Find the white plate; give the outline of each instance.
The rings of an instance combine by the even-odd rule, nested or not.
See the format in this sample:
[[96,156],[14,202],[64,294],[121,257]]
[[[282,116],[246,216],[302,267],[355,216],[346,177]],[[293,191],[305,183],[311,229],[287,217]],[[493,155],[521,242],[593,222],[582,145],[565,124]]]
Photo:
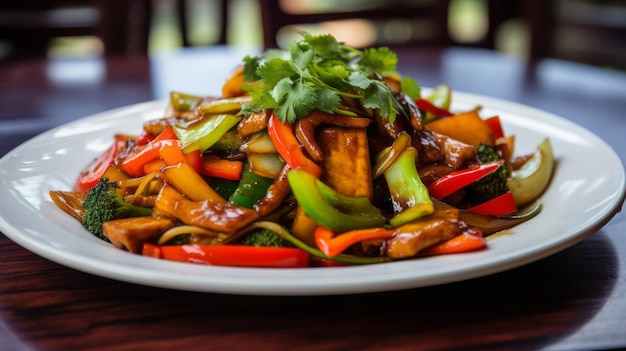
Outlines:
[[619,158],[609,146],[589,131],[557,116],[521,105],[481,96],[455,92],[453,109],[470,109],[478,104],[484,106],[483,116],[500,115],[507,133],[516,135],[518,154],[531,152],[546,136],[551,139],[558,163],[552,183],[543,197],[543,210],[539,216],[490,241],[488,249],[480,252],[424,258],[374,265],[331,268],[284,269],[265,269],[210,266],[163,261],[131,254],[120,250],[86,232],[79,223],[54,205],[47,194],[51,190],[70,190],[79,171],[111,143],[114,133],[137,134],[145,120],[160,117],[165,105],[165,101],[154,101],[106,112],[70,123],[41,134],[13,150],[0,160],[0,230],[18,244],[45,258],[69,267],[96,275],[139,284],[184,290],[221,293],[267,295],[314,295],[359,293],[420,287],[464,280],[503,271],[526,264],[565,249],[592,234],[609,221],[622,204],[625,187],[624,168]]

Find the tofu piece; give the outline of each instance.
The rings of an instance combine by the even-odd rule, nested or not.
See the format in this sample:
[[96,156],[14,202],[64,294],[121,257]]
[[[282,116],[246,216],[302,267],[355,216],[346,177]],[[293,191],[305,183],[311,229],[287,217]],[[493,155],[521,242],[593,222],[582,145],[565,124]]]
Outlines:
[[318,141],[324,155],[323,167],[324,171],[321,178],[323,182],[335,190],[349,196],[364,197],[371,199],[373,194],[372,181],[372,177],[367,132],[365,128],[324,127],[319,129]]

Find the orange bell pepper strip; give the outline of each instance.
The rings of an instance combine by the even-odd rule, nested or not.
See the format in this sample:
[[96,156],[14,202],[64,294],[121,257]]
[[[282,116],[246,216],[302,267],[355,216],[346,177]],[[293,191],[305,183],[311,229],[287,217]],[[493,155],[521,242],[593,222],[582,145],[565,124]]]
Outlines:
[[459,235],[441,243],[427,248],[419,252],[420,255],[431,255],[450,254],[474,251],[483,249],[487,247],[487,242],[480,230],[476,229],[472,229],[464,232]]
[[322,173],[322,168],[304,154],[301,146],[294,133],[292,125],[280,121],[273,112],[268,121],[267,131],[279,154],[292,169],[302,169],[312,174],[318,179]]
[[172,128],[168,127],[155,138],[149,142],[143,147],[136,148],[134,152],[127,156],[122,163],[122,170],[132,177],[139,177],[145,175],[144,170],[144,165],[149,162],[157,159],[160,157],[159,152],[162,147],[175,141],[177,142],[177,138]]
[[359,229],[353,230],[337,235],[332,231],[323,227],[318,226],[315,231],[315,241],[317,246],[323,253],[329,257],[336,256],[351,246],[362,241],[368,240],[389,239],[394,235],[394,230],[379,227],[375,228]]
[[222,159],[215,155],[205,156],[200,167],[200,174],[204,176],[214,177],[231,180],[241,180],[244,164],[242,161],[230,160]]

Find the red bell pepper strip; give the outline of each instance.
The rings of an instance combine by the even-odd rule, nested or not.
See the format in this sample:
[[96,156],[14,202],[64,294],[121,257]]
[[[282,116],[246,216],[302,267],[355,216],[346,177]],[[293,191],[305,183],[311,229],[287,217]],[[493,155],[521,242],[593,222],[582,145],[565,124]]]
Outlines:
[[485,119],[485,121],[488,126],[491,130],[495,140],[499,139],[504,137],[503,127],[499,118],[499,116],[494,116],[489,118]]
[[432,255],[449,254],[467,252],[483,249],[487,247],[487,242],[482,233],[477,229],[473,229],[464,232],[444,242],[427,248],[419,252],[420,255]]
[[136,177],[145,175],[143,170],[145,164],[159,158],[159,152],[162,147],[167,144],[172,143],[173,140],[177,140],[176,136],[171,127],[168,127],[155,138],[148,143],[143,148],[139,148],[126,157],[122,164],[122,170],[131,176]]
[[209,155],[204,157],[200,169],[199,173],[204,176],[214,177],[231,180],[240,180],[243,172],[244,164],[242,161],[230,160],[222,159],[215,155]]
[[98,183],[100,179],[115,160],[116,157],[120,149],[124,147],[126,140],[124,139],[116,139],[112,145],[89,164],[87,168],[80,172],[80,173],[75,184],[75,191],[86,191],[90,189]]
[[337,235],[331,230],[318,226],[315,232],[315,241],[317,246],[323,253],[329,257],[336,256],[351,246],[359,242],[367,240],[388,239],[394,235],[394,230],[387,229],[382,227],[353,230]]
[[292,169],[302,169],[314,175],[318,178],[322,173],[322,168],[306,156],[303,151],[301,146],[294,133],[292,125],[281,122],[273,112],[270,118],[269,118],[267,127],[268,133],[279,154]]
[[155,138],[155,136],[151,134],[144,130],[142,130],[142,131],[138,136],[136,140],[136,144],[142,146],[147,144]]
[[161,253],[160,246],[152,243],[146,242],[145,242],[142,247],[142,256],[146,256],[156,258],[161,258]]
[[297,248],[273,247],[259,247],[244,245],[171,245],[159,246],[157,251],[151,244],[144,245],[143,255],[154,257],[158,254],[160,258],[175,261],[224,266],[257,267],[276,267],[289,268],[308,267],[310,264],[310,255],[306,252]]
[[496,197],[481,204],[471,207],[466,211],[477,213],[494,216],[501,216],[516,212],[517,208],[511,191],[504,194]]
[[462,188],[479,180],[493,172],[503,164],[503,161],[492,162],[472,165],[468,167],[451,173],[438,179],[429,185],[428,188],[429,194],[436,199],[441,200],[449,195]]
[[454,114],[446,109],[438,107],[433,104],[429,101],[423,98],[420,98],[416,100],[417,107],[423,110],[437,116],[438,117],[448,117],[453,115]]

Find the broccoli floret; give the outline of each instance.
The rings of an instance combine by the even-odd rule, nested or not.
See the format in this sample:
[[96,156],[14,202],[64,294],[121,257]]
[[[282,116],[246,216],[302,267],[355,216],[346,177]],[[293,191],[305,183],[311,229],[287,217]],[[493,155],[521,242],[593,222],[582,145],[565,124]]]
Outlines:
[[[466,189],[466,195],[469,202],[472,206],[477,205],[503,194],[509,191],[507,184],[507,178],[508,174],[506,166],[503,163],[503,165],[490,174],[478,181],[470,185]],[[480,162],[485,163],[502,160],[502,156],[497,151],[494,147],[486,144],[480,144],[477,148],[477,157]]]
[[135,206],[125,201],[116,191],[118,187],[116,182],[112,182],[107,178],[101,178],[98,184],[91,188],[83,203],[84,211],[82,218],[82,224],[89,232],[104,240],[109,241],[103,233],[102,225],[106,222],[115,219],[151,215],[153,208]]
[[259,229],[249,233],[241,239],[240,243],[244,245],[248,245],[260,247],[293,247],[293,245],[274,232],[269,230],[263,229]]

